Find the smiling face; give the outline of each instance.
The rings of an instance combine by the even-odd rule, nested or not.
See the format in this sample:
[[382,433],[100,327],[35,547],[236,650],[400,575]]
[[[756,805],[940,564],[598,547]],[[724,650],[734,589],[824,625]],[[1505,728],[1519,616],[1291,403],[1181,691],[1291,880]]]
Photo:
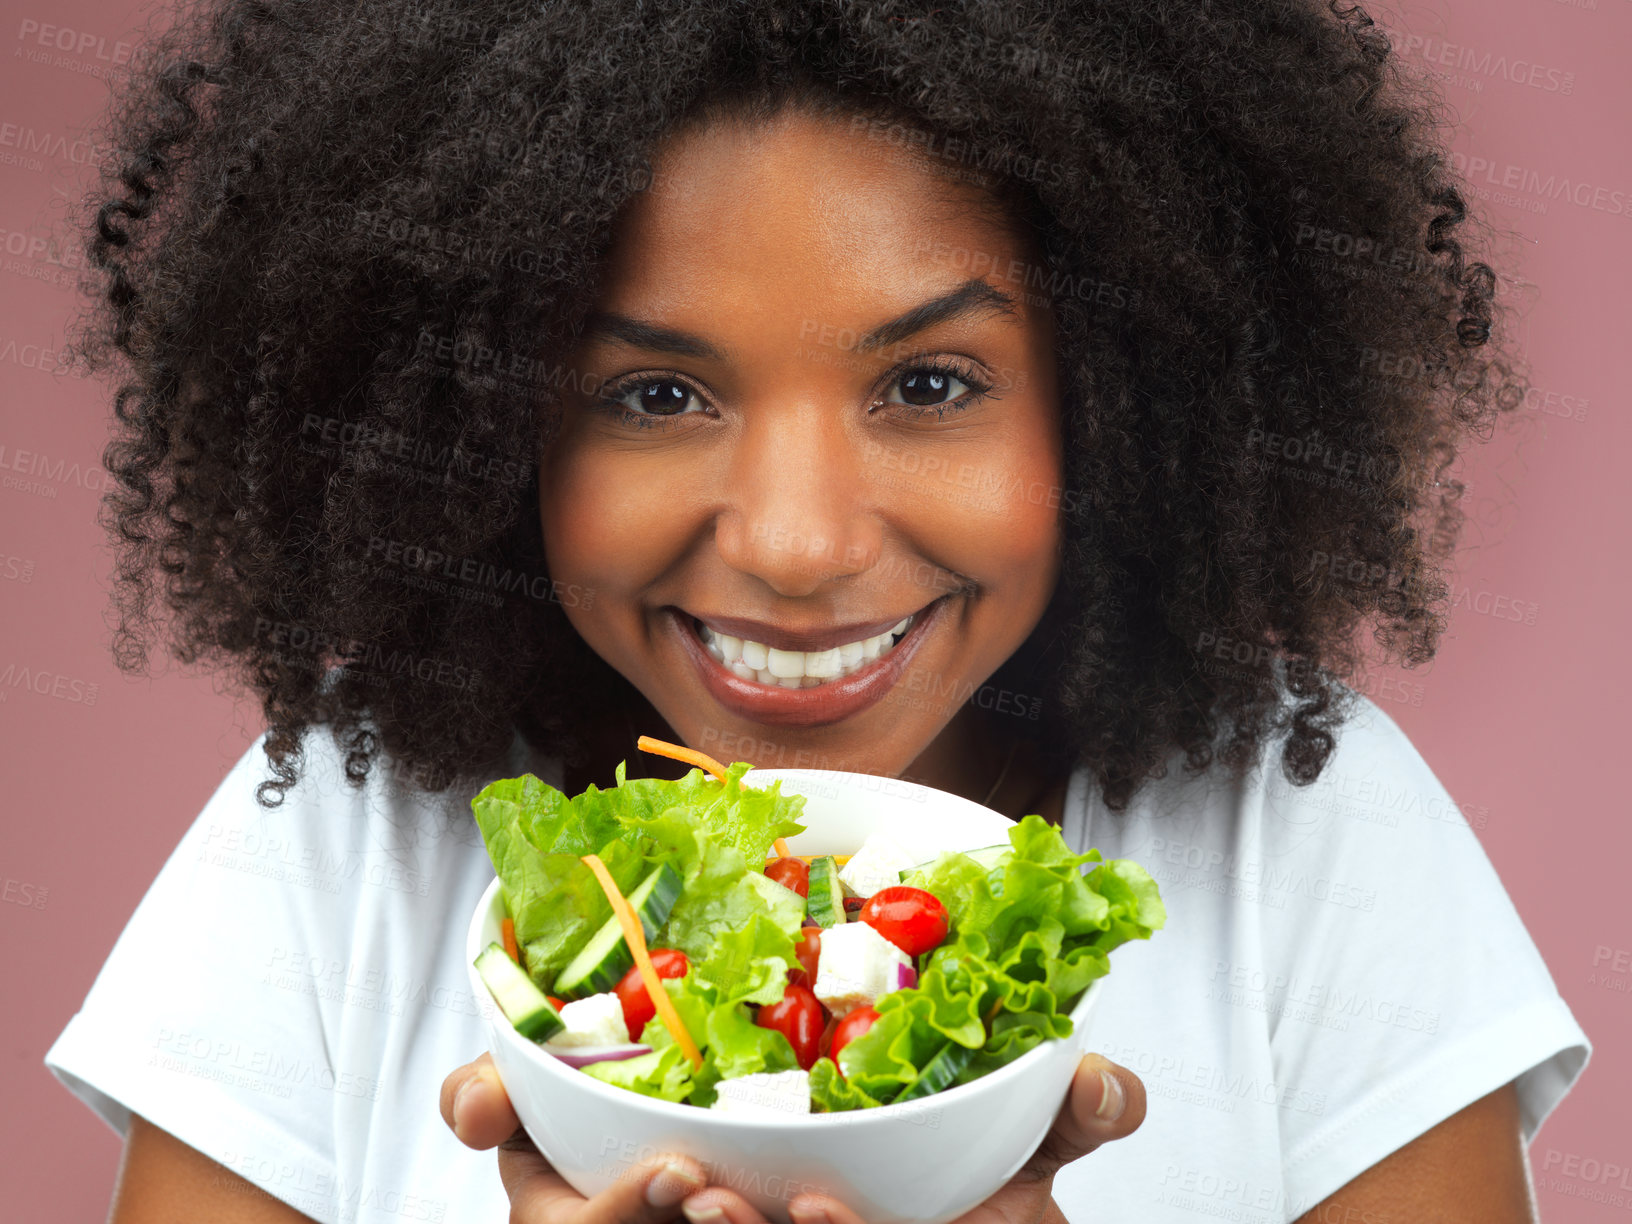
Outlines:
[[1052,316],[1026,288],[1037,259],[976,187],[952,181],[851,123],[786,112],[767,125],[710,124],[671,137],[654,163],[654,189],[632,199],[620,219],[590,330],[569,357],[561,427],[542,457],[540,513],[552,578],[593,590],[593,603],[564,609],[587,644],[639,689],[684,742],[722,759],[902,774],[946,785],[974,734],[969,699],[1038,624],[1059,576],[1061,459]]

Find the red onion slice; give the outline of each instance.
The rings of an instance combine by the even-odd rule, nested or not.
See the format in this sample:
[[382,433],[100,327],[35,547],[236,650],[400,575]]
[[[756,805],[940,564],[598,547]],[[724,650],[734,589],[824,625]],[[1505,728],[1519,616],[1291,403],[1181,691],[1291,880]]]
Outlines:
[[595,1062],[622,1060],[639,1056],[651,1052],[651,1047],[636,1043],[596,1046],[564,1047],[554,1047],[546,1042],[539,1047],[569,1066],[579,1068]]
[[911,988],[916,986],[918,974],[912,965],[897,963],[897,989]]

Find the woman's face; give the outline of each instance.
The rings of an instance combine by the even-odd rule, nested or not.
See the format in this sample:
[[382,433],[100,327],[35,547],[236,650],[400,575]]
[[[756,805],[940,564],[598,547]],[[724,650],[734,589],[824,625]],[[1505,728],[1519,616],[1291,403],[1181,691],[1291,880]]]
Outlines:
[[566,361],[563,425],[543,456],[540,508],[551,577],[594,593],[565,611],[588,645],[637,687],[684,742],[723,758],[898,774],[918,759],[1041,618],[1059,575],[1060,434],[1051,314],[1030,286],[1039,266],[974,187],[939,175],[867,126],[788,113],[769,126],[715,125],[671,137],[654,163],[653,189],[633,198],[620,220],[592,326]]

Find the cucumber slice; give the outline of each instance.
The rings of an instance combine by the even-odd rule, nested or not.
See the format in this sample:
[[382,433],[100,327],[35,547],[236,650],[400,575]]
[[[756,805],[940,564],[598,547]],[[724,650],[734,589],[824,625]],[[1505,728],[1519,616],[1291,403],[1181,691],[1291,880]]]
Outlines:
[[479,954],[474,963],[479,975],[492,994],[498,1006],[521,1035],[536,1042],[546,1040],[566,1028],[561,1016],[523,970],[510,957],[501,944],[494,940]]
[[846,923],[843,889],[838,876],[839,869],[833,856],[821,856],[811,860],[807,904],[807,914],[823,929]]
[[[1010,844],[1004,843],[961,852],[989,870],[997,865],[1002,856],[1010,852],[1013,848]],[[932,859],[900,872],[899,879],[904,882],[913,874],[930,869],[936,860]]]
[[[554,993],[565,999],[579,998],[613,989],[635,962],[615,913],[603,925],[576,956],[563,968],[554,985]],[[625,898],[639,916],[648,943],[655,939],[681,893],[682,879],[670,865],[663,864],[647,875]]]
[[950,1087],[972,1060],[977,1050],[950,1041],[940,1049],[920,1071],[916,1079],[891,1100],[892,1104],[929,1096]]

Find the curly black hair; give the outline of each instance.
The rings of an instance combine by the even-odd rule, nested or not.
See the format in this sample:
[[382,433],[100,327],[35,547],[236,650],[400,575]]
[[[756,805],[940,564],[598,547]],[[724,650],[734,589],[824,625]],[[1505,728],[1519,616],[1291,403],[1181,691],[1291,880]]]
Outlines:
[[1064,574],[1043,623],[991,682],[1043,695],[1038,741],[1063,762],[1088,765],[1115,810],[1180,752],[1188,769],[1256,764],[1269,737],[1286,731],[1281,770],[1296,785],[1316,779],[1351,706],[1368,623],[1388,660],[1428,661],[1446,624],[1444,568],[1463,520],[1451,471],[1461,443],[1522,402],[1525,386],[1499,340],[1493,269],[1465,257],[1467,199],[1440,140],[1439,96],[1401,70],[1387,38],[1360,8],[1298,0],[1102,0],[572,0],[217,0],[178,14],[133,72],[107,119],[109,158],[85,214],[91,301],[74,335],[86,361],[120,367],[103,521],[115,543],[116,661],[141,672],[162,619],[175,658],[220,668],[264,703],[269,806],[298,778],[306,729],[327,723],[359,783],[382,752],[430,792],[498,757],[517,733],[572,761],[588,723],[639,696],[574,633],[562,605],[592,597],[549,580],[539,520],[536,453],[553,426],[567,353],[593,303],[615,213],[636,192],[666,189],[652,174],[654,146],[683,123],[804,106],[980,182],[1034,237],[1044,260],[1027,284],[1054,304],[1066,462]]

